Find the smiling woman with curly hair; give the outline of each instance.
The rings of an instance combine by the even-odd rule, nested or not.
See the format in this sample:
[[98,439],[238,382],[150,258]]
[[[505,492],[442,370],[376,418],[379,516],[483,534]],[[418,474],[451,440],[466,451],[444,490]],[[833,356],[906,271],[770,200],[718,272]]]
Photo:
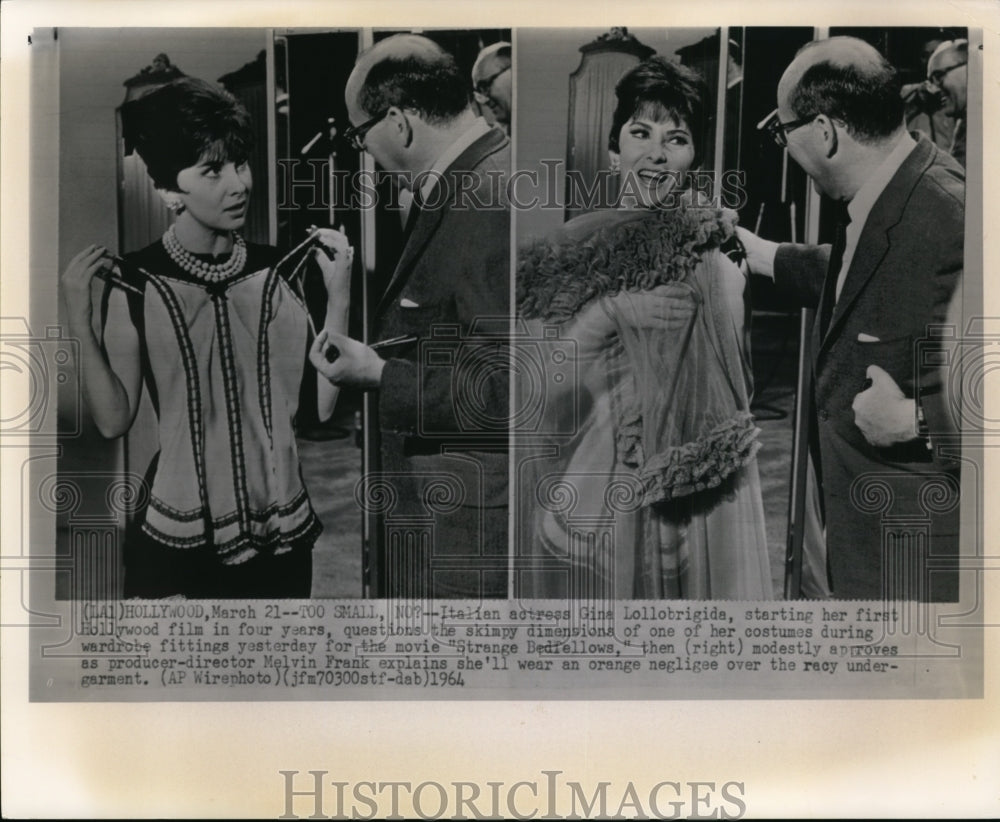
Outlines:
[[746,342],[745,276],[721,251],[734,235],[736,214],[704,204],[686,188],[686,173],[697,164],[705,91],[697,73],[655,56],[639,64],[620,80],[608,154],[622,181],[619,208],[586,214],[566,224],[555,236],[521,251],[518,272],[519,313],[541,339],[553,340],[553,325],[571,361],[571,380],[561,356],[551,358],[541,430],[552,433],[534,460],[522,461],[531,498],[521,500],[533,559],[528,595],[539,597],[734,599],[752,600],[773,598],[756,455],[758,431],[748,408],[752,386]]

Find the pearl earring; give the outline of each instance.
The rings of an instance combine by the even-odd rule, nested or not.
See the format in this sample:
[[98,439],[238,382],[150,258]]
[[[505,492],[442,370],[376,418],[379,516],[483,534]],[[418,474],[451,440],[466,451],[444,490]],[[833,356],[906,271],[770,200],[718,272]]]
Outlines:
[[177,213],[183,207],[179,198],[171,198],[165,201],[166,207],[172,212]]

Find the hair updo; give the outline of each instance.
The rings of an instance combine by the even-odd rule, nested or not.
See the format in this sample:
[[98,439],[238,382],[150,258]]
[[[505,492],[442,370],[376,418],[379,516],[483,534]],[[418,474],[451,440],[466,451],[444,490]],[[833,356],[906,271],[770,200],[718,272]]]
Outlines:
[[669,117],[686,126],[691,132],[695,153],[694,166],[701,162],[702,140],[708,120],[705,104],[708,92],[706,83],[697,71],[657,55],[646,59],[630,70],[619,81],[615,90],[617,101],[609,137],[609,149],[615,152],[620,152],[619,136],[623,127],[629,120],[642,115],[659,122]]
[[177,176],[180,171],[203,162],[231,162],[240,164],[248,160],[253,140],[250,117],[245,108],[230,93],[215,85],[196,78],[181,77],[125,104],[122,108],[123,131],[127,147],[134,147],[144,162],[156,187],[177,192]]

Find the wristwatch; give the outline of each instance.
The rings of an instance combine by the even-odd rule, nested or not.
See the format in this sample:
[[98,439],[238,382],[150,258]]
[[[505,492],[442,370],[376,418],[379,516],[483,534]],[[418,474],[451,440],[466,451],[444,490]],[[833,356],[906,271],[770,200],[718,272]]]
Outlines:
[[925,416],[922,405],[919,401],[915,403],[917,416],[917,436],[925,441],[927,449],[931,449],[930,432]]

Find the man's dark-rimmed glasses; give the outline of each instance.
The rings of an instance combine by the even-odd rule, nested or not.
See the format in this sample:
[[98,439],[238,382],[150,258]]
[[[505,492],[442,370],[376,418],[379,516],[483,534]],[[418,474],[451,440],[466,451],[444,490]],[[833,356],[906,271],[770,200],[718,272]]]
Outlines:
[[367,121],[357,126],[352,126],[344,130],[343,137],[352,147],[359,151],[365,151],[365,139],[368,132],[373,127],[379,122],[387,116],[388,109]]
[[816,119],[818,113],[802,118],[786,122],[780,121],[777,108],[757,125],[758,130],[763,129],[768,133],[779,147],[783,148],[787,147],[787,133],[810,123]]
[[512,68],[509,64],[495,73],[475,84],[474,91],[478,102],[485,103],[490,96],[493,84],[501,76]]
[[930,72],[927,77],[927,83],[940,87],[942,80],[947,74],[956,69],[967,65],[967,62],[961,62],[942,69],[940,69]]

